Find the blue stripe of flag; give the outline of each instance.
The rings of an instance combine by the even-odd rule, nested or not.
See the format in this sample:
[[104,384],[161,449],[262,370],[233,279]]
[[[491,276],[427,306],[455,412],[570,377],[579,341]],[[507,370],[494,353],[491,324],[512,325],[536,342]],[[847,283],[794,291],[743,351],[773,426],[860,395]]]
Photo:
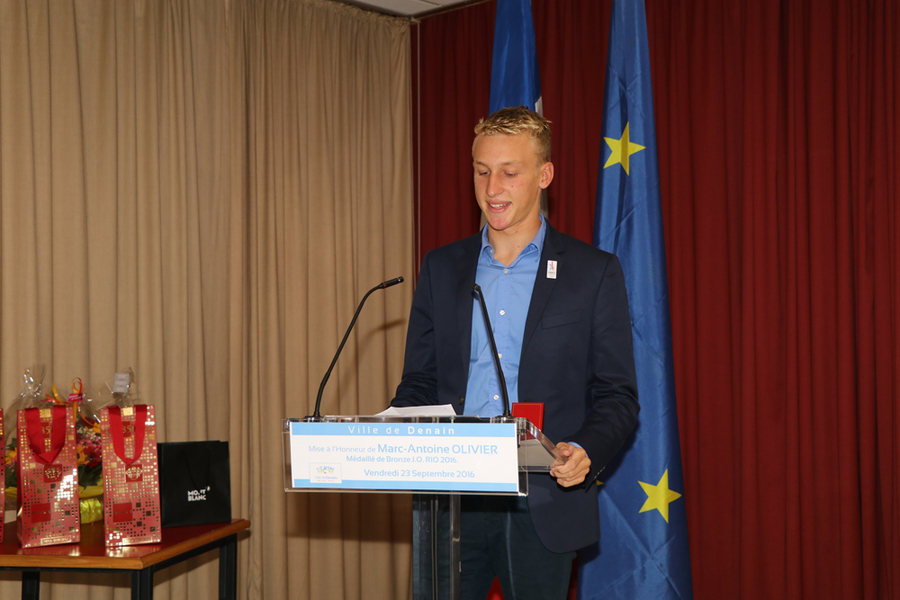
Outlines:
[[536,106],[541,96],[531,4],[531,0],[498,0],[497,7],[492,62],[490,104],[489,112],[492,113],[502,108],[524,105],[533,110],[537,110]]

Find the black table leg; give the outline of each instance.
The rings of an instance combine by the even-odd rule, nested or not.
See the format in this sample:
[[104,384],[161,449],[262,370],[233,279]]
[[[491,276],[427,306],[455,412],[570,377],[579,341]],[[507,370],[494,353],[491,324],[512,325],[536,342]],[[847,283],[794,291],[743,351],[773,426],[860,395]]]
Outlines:
[[219,600],[236,600],[237,596],[236,592],[237,582],[237,534],[225,538],[225,544],[220,547],[219,568]]
[[22,571],[22,600],[39,600],[40,596],[40,571]]
[[149,567],[142,570],[137,570],[131,571],[132,592],[131,595],[132,600],[152,600],[153,596],[153,570]]

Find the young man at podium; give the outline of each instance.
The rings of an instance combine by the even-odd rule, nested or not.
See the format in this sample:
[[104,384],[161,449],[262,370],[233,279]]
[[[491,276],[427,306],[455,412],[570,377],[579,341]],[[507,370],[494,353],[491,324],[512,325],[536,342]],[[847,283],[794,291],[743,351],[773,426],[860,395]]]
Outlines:
[[487,223],[480,233],[429,252],[424,258],[411,309],[403,375],[392,406],[451,404],[458,414],[489,417],[503,414],[502,393],[484,319],[472,286],[482,287],[511,401],[544,403],[543,431],[569,459],[548,474],[530,474],[528,497],[463,496],[461,517],[462,595],[465,600],[484,600],[496,574],[508,600],[565,598],[575,551],[599,539],[598,475],[634,429],[639,411],[628,306],[621,266],[616,257],[556,231],[540,214],[540,196],[553,180],[554,166],[550,161],[551,134],[548,120],[523,107],[498,110],[476,126],[472,153],[476,199]]

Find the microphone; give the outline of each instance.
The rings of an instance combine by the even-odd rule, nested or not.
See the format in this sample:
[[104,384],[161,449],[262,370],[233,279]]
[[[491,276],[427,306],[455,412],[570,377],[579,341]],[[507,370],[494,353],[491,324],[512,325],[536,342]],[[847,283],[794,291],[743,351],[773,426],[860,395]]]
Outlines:
[[[376,286],[376,289],[385,289],[403,282],[404,278],[400,275],[399,277],[386,281]],[[365,302],[365,297],[364,300]]]
[[504,404],[503,418],[511,417],[510,410],[510,403],[505,379],[501,365],[498,351],[493,334],[488,312],[481,288],[477,283],[472,285],[472,289],[476,294],[479,300],[489,339],[497,372]]
[[373,292],[393,286],[403,282],[404,278],[401,276],[390,280],[380,283],[368,291],[362,299],[357,308],[355,313],[345,334],[329,367],[319,387],[313,415],[306,417],[305,421],[321,421],[320,409],[324,388],[351,332],[355,324],[363,306],[367,299]]

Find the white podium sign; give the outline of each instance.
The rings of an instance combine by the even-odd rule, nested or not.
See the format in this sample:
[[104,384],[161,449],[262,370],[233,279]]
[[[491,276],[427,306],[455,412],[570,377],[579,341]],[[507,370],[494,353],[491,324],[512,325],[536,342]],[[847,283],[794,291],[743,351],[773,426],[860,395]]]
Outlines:
[[290,475],[293,489],[311,489],[509,493],[518,493],[517,431],[515,423],[499,423],[305,422],[291,422],[289,431],[290,447]]

